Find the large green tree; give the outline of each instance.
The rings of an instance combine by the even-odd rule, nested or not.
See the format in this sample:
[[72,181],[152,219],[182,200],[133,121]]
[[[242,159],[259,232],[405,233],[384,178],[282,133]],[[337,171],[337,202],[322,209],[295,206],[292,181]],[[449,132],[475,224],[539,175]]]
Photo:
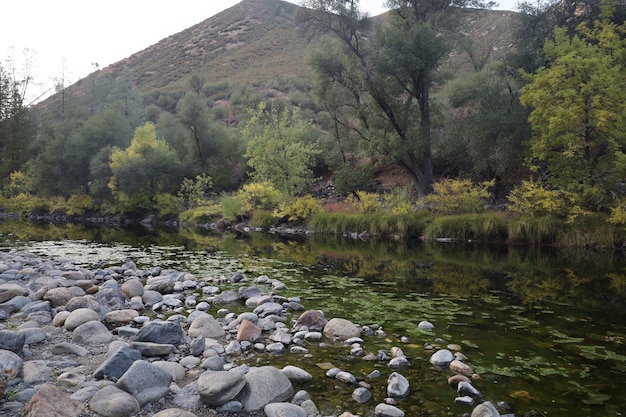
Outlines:
[[29,155],[29,148],[34,131],[30,115],[25,102],[25,95],[29,77],[21,80],[16,77],[0,65],[0,189],[2,188],[4,179],[8,177],[12,172],[19,170],[28,159]]
[[316,90],[325,107],[340,106],[341,111],[329,111],[340,119],[341,127],[348,127],[360,137],[371,155],[382,156],[398,164],[410,177],[417,192],[422,195],[430,192],[433,180],[431,108],[431,90],[436,77],[436,71],[452,49],[446,40],[450,32],[456,30],[453,10],[468,6],[488,6],[484,2],[471,0],[391,0],[386,3],[392,10],[386,23],[370,31],[370,21],[359,9],[358,0],[348,2],[341,0],[308,0],[303,3],[311,10],[304,18],[313,28],[331,34],[338,46],[331,53],[319,50],[312,55],[311,62],[317,78]]
[[533,75],[527,76],[530,82],[523,90],[521,98],[522,103],[532,108],[529,119],[533,130],[529,159],[531,166],[552,186],[581,196],[581,204],[589,208],[596,208],[611,201],[610,197],[624,192],[623,180],[626,170],[626,58],[625,27],[611,22],[615,1],[603,1],[603,14],[592,26],[582,25],[576,34],[569,36],[566,28],[556,28],[554,41],[548,41],[545,46],[545,53],[550,63],[550,67],[542,67]]
[[306,191],[308,186],[314,181],[313,168],[315,164],[315,158],[319,152],[317,141],[317,134],[311,122],[301,117],[299,108],[286,109],[280,112],[274,107],[268,108],[265,102],[261,102],[243,130],[243,134],[249,140],[245,156],[248,160],[248,164],[253,170],[252,177],[259,182],[267,181],[286,194],[291,196]]
[[114,149],[110,157],[110,167],[112,174],[109,185],[116,200],[128,210],[134,210],[149,209],[153,206],[155,197],[160,193],[166,193],[175,194],[182,180],[181,169],[181,164],[174,151],[167,145],[166,141],[157,137],[154,125],[149,122],[135,130],[135,134],[129,146],[125,149]]

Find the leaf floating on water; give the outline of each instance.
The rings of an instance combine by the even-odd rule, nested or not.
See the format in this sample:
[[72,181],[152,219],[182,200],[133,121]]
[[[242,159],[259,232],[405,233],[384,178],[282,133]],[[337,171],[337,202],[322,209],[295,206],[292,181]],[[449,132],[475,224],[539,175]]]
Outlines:
[[524,399],[531,400],[532,398],[529,392],[524,390],[516,390],[508,393],[508,396],[515,399]]

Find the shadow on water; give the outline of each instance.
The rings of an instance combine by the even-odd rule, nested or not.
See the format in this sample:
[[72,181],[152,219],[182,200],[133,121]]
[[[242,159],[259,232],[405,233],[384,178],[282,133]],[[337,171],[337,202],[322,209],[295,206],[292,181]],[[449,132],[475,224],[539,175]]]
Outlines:
[[[22,248],[43,254],[78,259],[89,265],[102,258],[113,265],[129,258],[145,269],[155,265],[189,271],[200,277],[228,275],[241,270],[249,279],[263,274],[284,281],[289,287],[284,295],[301,297],[306,308],[322,309],[328,317],[343,317],[363,325],[381,325],[387,336],[366,338],[367,349],[388,351],[394,346],[402,346],[412,365],[402,373],[411,380],[411,395],[399,404],[409,415],[460,415],[469,410],[453,403],[456,393],[445,384],[452,372],[431,367],[428,360],[432,352],[428,347],[445,347],[451,343],[459,346],[481,378],[474,382],[488,400],[510,403],[516,416],[568,415],[615,416],[626,411],[626,401],[622,392],[626,361],[625,337],[626,261],[622,253],[576,249],[493,245],[358,240],[321,236],[284,238],[260,233],[242,236],[198,229],[148,230],[140,228],[90,228],[83,225],[35,225],[26,222],[0,221],[0,245],[3,249]],[[361,377],[377,367],[385,378],[391,371],[379,363],[365,363],[350,357],[342,346],[322,349],[311,347],[313,359],[299,359],[316,377],[312,386],[304,388],[322,393],[318,406],[330,413],[338,405],[366,415],[372,412],[354,405],[350,390],[338,389],[317,367],[318,362],[334,362]],[[422,331],[417,324],[424,319],[436,324],[433,331]],[[287,364],[293,358],[286,354],[270,361]],[[375,401],[382,401],[386,393],[373,387]],[[269,363],[270,358],[257,355],[250,363]],[[399,342],[402,336],[409,337],[409,344]]]

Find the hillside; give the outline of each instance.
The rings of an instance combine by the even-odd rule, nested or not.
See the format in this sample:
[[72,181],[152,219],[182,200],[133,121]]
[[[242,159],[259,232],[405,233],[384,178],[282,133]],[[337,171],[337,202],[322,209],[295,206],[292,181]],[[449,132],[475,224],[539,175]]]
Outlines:
[[[110,76],[114,79],[121,77],[132,80],[132,88],[143,95],[156,91],[172,93],[187,89],[186,81],[191,74],[200,74],[207,81],[214,82],[227,79],[233,85],[255,84],[260,85],[284,77],[307,79],[311,73],[306,64],[306,55],[316,45],[317,39],[310,40],[296,18],[297,5],[279,0],[243,0],[242,2],[181,32],[172,35],[75,83],[67,88],[68,95],[78,98],[91,96],[92,77]],[[463,32],[470,38],[475,61],[497,59],[511,47],[509,24],[512,12],[480,10],[463,10],[462,21]],[[454,75],[472,70],[473,64],[466,51],[453,53],[448,63],[441,69]],[[41,102],[41,109],[59,100],[58,95]],[[381,15],[372,18],[376,20],[385,18]]]

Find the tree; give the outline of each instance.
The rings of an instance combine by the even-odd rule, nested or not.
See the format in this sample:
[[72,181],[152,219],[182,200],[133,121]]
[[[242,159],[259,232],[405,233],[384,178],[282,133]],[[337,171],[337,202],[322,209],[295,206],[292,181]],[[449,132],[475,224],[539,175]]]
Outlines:
[[[319,51],[310,59],[317,76],[317,95],[330,106],[339,105],[344,110],[333,114],[344,115],[342,125],[348,126],[361,137],[370,154],[382,156],[394,161],[409,175],[418,194],[423,195],[431,192],[433,179],[430,91],[438,68],[451,50],[445,39],[447,33],[453,29],[453,10],[467,6],[486,6],[484,2],[464,0],[412,0],[408,1],[390,0],[387,4],[393,9],[387,23],[369,31],[369,19],[359,11],[358,1],[328,0],[309,0],[304,2],[311,11],[304,18],[318,30],[332,34],[338,44],[339,55],[333,57]],[[342,101],[336,101],[337,97],[343,97]]]
[[157,194],[165,192],[175,194],[182,179],[180,173],[181,165],[174,151],[170,149],[165,141],[157,137],[154,125],[148,122],[143,126],[136,129],[134,136],[128,148],[113,150],[110,160],[110,165],[112,176],[109,185],[115,198],[130,210],[145,209],[151,208]]
[[29,147],[34,134],[33,124],[26,103],[24,102],[30,77],[27,72],[18,78],[14,68],[9,72],[0,64],[0,189],[2,188],[4,179],[8,177],[11,173],[20,170],[29,157]]
[[316,156],[319,152],[315,130],[311,122],[302,118],[298,108],[294,107],[290,110],[285,110],[281,113],[274,107],[268,109],[266,102],[262,101],[243,130],[243,135],[249,140],[245,156],[248,160],[248,164],[253,170],[252,177],[259,182],[269,182],[282,192],[291,196],[305,191],[308,186],[313,182],[314,178],[312,169],[314,165]]
[[545,46],[545,53],[551,67],[542,67],[533,75],[527,75],[529,83],[522,91],[521,102],[532,109],[529,118],[533,133],[528,162],[532,168],[544,178],[548,185],[581,196],[581,204],[589,208],[597,208],[610,201],[605,198],[624,192],[623,180],[626,170],[626,67],[626,55],[625,26],[612,23],[610,19],[614,10],[612,0],[604,0],[602,16],[592,26],[582,25],[574,36],[568,35],[567,29],[562,27],[555,30],[554,41],[548,41]]
[[509,185],[515,181],[520,169],[519,158],[523,151],[522,144],[530,138],[530,130],[527,122],[528,110],[520,104],[518,95],[521,84],[518,77],[510,75],[502,61],[484,67],[481,71],[452,80],[446,84],[443,94],[450,106],[448,128],[437,145],[437,154],[434,162],[439,166],[439,171],[447,175],[460,175],[480,181],[496,177],[502,185]]

